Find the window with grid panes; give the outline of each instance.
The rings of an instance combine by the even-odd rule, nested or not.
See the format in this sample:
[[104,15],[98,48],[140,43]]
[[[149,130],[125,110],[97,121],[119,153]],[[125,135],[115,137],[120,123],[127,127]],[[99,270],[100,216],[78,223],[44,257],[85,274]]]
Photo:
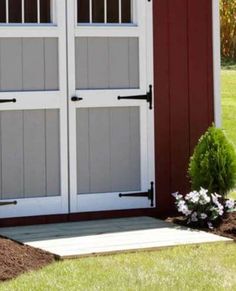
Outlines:
[[14,24],[34,23],[38,24],[43,23],[51,23],[51,0],[0,0],[0,24]]
[[132,23],[132,0],[77,0],[77,22],[83,24],[81,23],[94,24],[98,23],[111,24],[125,24]]

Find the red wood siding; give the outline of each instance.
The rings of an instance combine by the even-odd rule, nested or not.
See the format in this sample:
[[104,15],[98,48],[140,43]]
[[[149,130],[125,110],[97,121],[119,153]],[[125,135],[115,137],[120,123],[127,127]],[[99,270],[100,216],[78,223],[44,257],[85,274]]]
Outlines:
[[214,120],[213,105],[213,83],[212,38],[212,5],[211,0],[153,0],[154,10],[154,76],[155,98],[155,131],[156,165],[156,175],[157,205],[158,213],[165,213],[170,212],[173,208],[173,200],[171,196],[171,192],[180,191],[184,193],[189,189],[189,185],[187,177],[187,170],[189,158],[197,141],[201,135]]

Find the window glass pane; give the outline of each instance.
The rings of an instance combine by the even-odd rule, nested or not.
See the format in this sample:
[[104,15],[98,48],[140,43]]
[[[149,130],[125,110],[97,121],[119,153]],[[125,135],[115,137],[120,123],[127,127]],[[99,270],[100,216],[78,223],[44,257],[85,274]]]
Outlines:
[[51,7],[50,9],[51,5],[50,0],[40,0],[40,23],[50,23],[51,21]]
[[37,23],[37,0],[25,0],[25,22],[28,23]]
[[119,23],[119,0],[108,0],[107,3],[107,22],[110,23]]
[[131,23],[131,0],[123,0],[121,1],[122,5],[122,23]]
[[21,0],[9,0],[9,23],[21,23],[22,21],[22,9]]
[[0,23],[5,23],[6,21],[6,11],[5,0],[0,0]]
[[93,0],[92,2],[93,6],[92,4],[93,9],[91,10],[93,10],[92,15],[93,13],[93,23],[104,23],[104,0]]
[[78,16],[78,20],[77,18],[78,23],[87,23],[91,22],[89,20],[89,0],[78,0],[77,8],[78,10],[77,9]]

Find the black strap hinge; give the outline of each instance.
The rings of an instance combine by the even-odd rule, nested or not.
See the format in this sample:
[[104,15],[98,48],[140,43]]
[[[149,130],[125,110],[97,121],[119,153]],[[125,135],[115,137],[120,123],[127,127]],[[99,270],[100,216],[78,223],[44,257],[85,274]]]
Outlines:
[[14,98],[12,99],[0,99],[0,103],[12,103],[10,102],[15,103],[16,101],[16,99]]
[[149,103],[149,107],[150,111],[152,108],[153,94],[152,89],[152,85],[149,85],[149,92],[148,90],[147,94],[143,95],[127,96],[118,96],[117,99],[120,100],[124,99],[129,100],[145,100]]
[[120,193],[119,196],[120,198],[125,197],[134,197],[132,198],[139,197],[147,197],[149,201],[150,199],[151,205],[149,206],[153,207],[154,205],[154,182],[151,182],[150,185],[151,185],[150,190],[149,188],[147,192],[130,193],[124,193],[126,194]]
[[17,203],[17,201],[9,201],[7,202],[0,202],[0,206],[11,205],[16,205]]

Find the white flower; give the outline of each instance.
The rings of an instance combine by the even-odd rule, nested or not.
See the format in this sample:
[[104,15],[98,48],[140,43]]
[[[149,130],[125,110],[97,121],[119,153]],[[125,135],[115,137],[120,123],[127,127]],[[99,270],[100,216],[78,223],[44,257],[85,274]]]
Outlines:
[[197,215],[198,217],[197,212],[193,212],[191,216],[191,221],[193,222],[197,222],[198,220]]
[[223,206],[219,203],[218,208],[217,210],[220,216],[222,216],[224,214],[224,210]]
[[226,201],[225,206],[225,207],[229,209],[233,209],[235,206],[235,201],[232,199],[230,199]]
[[190,215],[191,213],[192,212],[188,209],[187,204],[186,206],[182,208],[182,213],[186,216]]
[[224,209],[223,205],[219,202],[218,198],[221,197],[221,196],[215,193],[216,194],[211,194],[212,199],[213,203],[217,206],[216,210],[221,217],[224,213]]
[[202,205],[204,205],[210,202],[211,199],[210,198],[208,194],[208,190],[207,190],[203,188],[201,188],[199,192],[200,196],[200,201],[198,202]]
[[203,198],[199,200],[199,204],[201,205],[205,205],[209,203],[211,201],[206,200],[208,199]]
[[207,218],[209,216],[207,214],[203,213],[200,214],[201,219],[203,219],[203,220]]
[[214,206],[215,207],[211,207],[210,209],[212,213],[212,218],[210,219],[214,220],[218,218],[219,214],[219,209],[218,208]]
[[176,200],[182,199],[183,197],[184,196],[178,193],[180,192],[176,192],[171,194]]
[[177,203],[177,205],[179,208],[186,205],[186,202],[183,200],[179,200]]
[[183,213],[183,214],[187,216],[190,215],[191,211],[189,210],[187,205],[185,201],[184,200],[180,200],[177,205],[178,209],[178,211]]
[[208,190],[205,189],[201,187],[200,191],[198,192],[203,196],[207,196],[208,194]]
[[215,205],[218,205],[219,201],[218,202],[218,197],[216,195],[218,194],[211,194],[212,200]]
[[197,203],[199,200],[199,193],[197,191],[193,191],[189,193],[185,196],[186,201],[187,200],[188,200],[193,203]]
[[213,229],[213,224],[210,222],[206,223],[208,224],[209,229]]

